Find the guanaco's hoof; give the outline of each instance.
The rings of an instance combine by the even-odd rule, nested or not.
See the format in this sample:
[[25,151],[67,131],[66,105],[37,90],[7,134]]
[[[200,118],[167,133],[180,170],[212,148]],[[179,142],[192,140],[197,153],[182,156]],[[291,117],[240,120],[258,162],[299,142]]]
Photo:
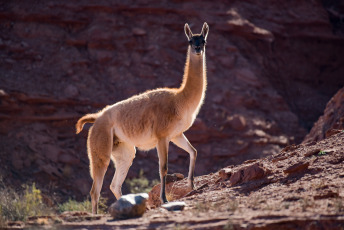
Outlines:
[[195,190],[196,189],[194,185],[192,184],[193,185],[188,185],[189,189],[191,190]]

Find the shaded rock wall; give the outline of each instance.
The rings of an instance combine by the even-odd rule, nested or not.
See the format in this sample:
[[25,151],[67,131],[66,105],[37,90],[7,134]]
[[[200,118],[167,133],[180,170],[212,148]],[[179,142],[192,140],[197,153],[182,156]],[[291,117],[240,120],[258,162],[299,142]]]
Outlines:
[[[210,27],[207,47],[208,89],[205,103],[195,124],[186,135],[199,151],[195,175],[205,174],[231,164],[236,164],[250,158],[256,158],[278,152],[288,144],[301,141],[323,110],[327,101],[344,83],[344,67],[343,63],[344,41],[341,22],[335,19],[343,14],[342,5],[328,1],[300,1],[296,3],[285,1],[233,1],[204,2],[196,4],[192,1],[140,1],[140,3],[102,0],[95,2],[86,0],[77,2],[61,1],[10,1],[0,3],[0,79],[1,83],[0,126],[0,172],[6,183],[17,185],[29,181],[36,181],[44,191],[64,196],[85,197],[89,190],[91,182],[88,172],[88,161],[86,151],[86,130],[79,136],[74,135],[74,124],[80,116],[149,89],[160,87],[178,87],[181,82],[187,45],[182,25],[187,21],[194,32],[200,31],[203,22],[207,21]],[[155,151],[139,152],[129,173],[129,178],[137,175],[141,168],[149,178],[158,178],[158,161]],[[188,155],[171,144],[169,159],[171,172],[188,173]],[[104,185],[106,194],[111,192],[108,188],[114,169],[110,166]]]
[[303,142],[319,141],[324,139],[329,136],[344,130],[344,87],[335,94],[327,104],[323,114],[314,125],[311,130],[306,136]]

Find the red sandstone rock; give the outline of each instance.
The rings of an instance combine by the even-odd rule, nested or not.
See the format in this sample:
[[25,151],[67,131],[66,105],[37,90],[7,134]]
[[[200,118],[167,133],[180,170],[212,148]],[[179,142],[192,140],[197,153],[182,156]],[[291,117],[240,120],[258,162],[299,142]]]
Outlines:
[[225,169],[220,170],[219,172],[219,176],[224,180],[230,178],[232,174],[232,170],[230,169],[225,168]]
[[175,173],[173,174],[168,174],[166,177],[166,184],[182,180],[183,178],[184,180],[184,175],[180,173]]
[[312,141],[319,141],[334,134],[341,132],[344,128],[344,88],[341,88],[332,98],[327,104],[323,114],[314,125],[311,131],[307,135],[304,139],[304,143]]
[[230,181],[231,186],[233,186],[240,183],[244,183],[249,181],[254,180],[260,179],[267,175],[267,170],[261,165],[262,164],[256,163],[254,164],[240,168],[237,171],[233,172],[231,176],[229,181]]
[[309,166],[311,164],[307,161],[303,161],[299,162],[291,166],[284,170],[284,173],[290,174],[291,173],[297,173],[305,171]]
[[[166,185],[166,196],[168,201],[173,201],[179,199],[187,194],[190,190],[188,186],[187,185],[187,180],[185,179],[183,180],[178,182],[174,182],[167,184]],[[154,186],[149,194],[149,198],[147,204],[150,208],[154,208],[159,206],[161,205],[160,196],[160,184],[159,184],[155,186]]]
[[309,157],[319,153],[319,152],[322,150],[317,148],[315,149],[311,149],[304,154],[305,157]]

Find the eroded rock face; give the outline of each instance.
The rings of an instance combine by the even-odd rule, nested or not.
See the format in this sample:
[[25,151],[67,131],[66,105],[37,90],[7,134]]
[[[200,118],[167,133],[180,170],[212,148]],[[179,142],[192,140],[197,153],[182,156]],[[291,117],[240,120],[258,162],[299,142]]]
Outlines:
[[344,87],[337,92],[327,104],[323,114],[314,125],[309,134],[308,133],[303,142],[319,141],[331,135],[335,134],[344,130]]
[[[91,187],[86,147],[87,126],[81,135],[75,136],[74,126],[77,119],[86,113],[95,112],[107,105],[156,87],[178,87],[182,80],[187,44],[183,29],[184,22],[189,22],[194,32],[200,31],[203,21],[207,21],[210,27],[207,49],[208,88],[204,104],[194,126],[185,134],[199,152],[195,175],[203,175],[231,164],[237,164],[247,160],[277,153],[287,145],[301,141],[309,128],[322,112],[326,103],[344,83],[342,57],[344,51],[343,26],[339,24],[341,5],[325,1],[323,6],[319,1],[252,1],[248,3],[241,1],[198,2],[196,11],[194,1],[153,1],[149,3],[104,1],[62,2],[50,1],[38,2],[29,0],[19,4],[13,0],[0,3],[0,165],[0,173],[7,184],[19,186],[23,183],[35,181],[43,192],[56,193],[61,198],[75,197],[84,198]],[[127,178],[136,177],[141,168],[149,178],[158,178],[158,161],[155,151],[148,153],[139,151]],[[171,144],[169,158],[169,172],[180,172],[187,176],[188,154]],[[108,188],[114,173],[114,167],[110,167],[104,181],[104,195],[113,198],[112,192]]]

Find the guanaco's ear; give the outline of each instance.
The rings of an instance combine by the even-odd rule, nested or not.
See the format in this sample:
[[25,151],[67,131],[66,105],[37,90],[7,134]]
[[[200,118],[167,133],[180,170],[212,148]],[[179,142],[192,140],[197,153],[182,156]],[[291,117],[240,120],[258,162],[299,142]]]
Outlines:
[[206,40],[208,35],[209,29],[209,27],[207,23],[205,21],[202,28],[202,32],[201,33],[205,40]]
[[184,30],[186,35],[189,41],[191,39],[193,35],[190,28],[188,24],[186,23],[184,27]]

